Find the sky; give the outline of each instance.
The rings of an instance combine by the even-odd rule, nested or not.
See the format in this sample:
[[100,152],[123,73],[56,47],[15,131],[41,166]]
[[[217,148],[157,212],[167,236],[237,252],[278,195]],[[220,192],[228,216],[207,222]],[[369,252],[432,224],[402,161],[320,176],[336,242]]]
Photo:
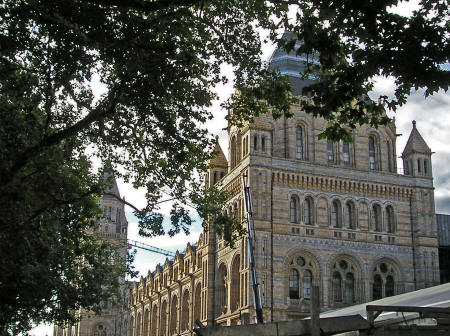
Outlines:
[[[395,113],[389,113],[390,117],[395,117],[397,129],[397,133],[402,135],[397,138],[397,155],[400,156],[407,141],[412,128],[412,120],[416,120],[418,130],[433,152],[432,163],[435,190],[436,212],[450,214],[450,144],[448,143],[450,134],[450,95],[442,91],[425,99],[423,91],[414,91],[406,103]],[[202,230],[200,220],[193,225],[189,236],[182,234],[171,237],[142,238],[138,234],[137,220],[132,213],[131,208],[126,207],[126,213],[129,224],[128,231],[128,238],[142,242],[160,248],[174,252],[178,250],[183,251],[188,242],[193,243],[197,241]],[[226,99],[232,93],[232,82],[216,88],[219,98],[211,107],[214,117],[206,126],[211,135],[219,135],[219,142],[226,156],[228,151],[228,140],[226,130],[225,111],[220,108],[220,103]],[[166,257],[164,256],[138,249],[134,265],[141,275],[145,277],[149,270],[153,271],[157,263],[164,263]],[[138,207],[143,207],[145,203],[145,190],[136,190],[131,185],[118,180],[120,193],[130,202]],[[394,81],[390,78],[378,78],[370,98],[375,99],[381,94],[392,94],[394,87]],[[37,336],[52,335],[52,326],[40,325],[31,331],[31,334]],[[397,10],[403,14],[410,12],[415,6],[416,0]],[[263,58],[267,60],[272,53],[275,47],[268,45],[263,48]],[[161,211],[168,214],[170,208],[170,204],[165,204]],[[230,69],[224,66],[223,73],[231,73]],[[398,166],[401,170],[403,166],[399,158]]]

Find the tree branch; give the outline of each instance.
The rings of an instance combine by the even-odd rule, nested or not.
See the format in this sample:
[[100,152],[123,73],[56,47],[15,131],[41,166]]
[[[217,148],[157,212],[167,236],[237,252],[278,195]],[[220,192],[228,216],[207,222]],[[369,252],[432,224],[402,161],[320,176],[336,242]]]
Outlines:
[[[138,209],[136,206],[131,203],[120,197],[115,194],[106,192],[106,193],[103,194],[109,196],[113,197],[124,204],[129,206],[135,210],[137,212],[142,212],[142,210]],[[176,200],[176,198],[169,198],[171,199],[167,199],[159,201],[153,204],[155,205],[171,201]]]
[[206,2],[203,0],[165,0],[153,1],[131,0],[97,0],[97,3],[110,6],[115,6],[119,8],[127,9],[131,9],[138,10],[144,13],[147,13],[164,10],[173,7],[181,7],[185,6],[187,7],[191,7],[197,4],[200,4]]
[[18,158],[9,171],[3,178],[5,184],[12,180],[15,176],[27,163],[30,159],[40,154],[46,148],[50,147],[59,143],[65,139],[75,135],[80,132],[85,130],[94,122],[103,120],[106,117],[114,113],[119,98],[118,96],[123,84],[121,84],[111,89],[109,97],[107,98],[86,116],[71,126],[45,137],[35,145],[28,148],[18,155]]

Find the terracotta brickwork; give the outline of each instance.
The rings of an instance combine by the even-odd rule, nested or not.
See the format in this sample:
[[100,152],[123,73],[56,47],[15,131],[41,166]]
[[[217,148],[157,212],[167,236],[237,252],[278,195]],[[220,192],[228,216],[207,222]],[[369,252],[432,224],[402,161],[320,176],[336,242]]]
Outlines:
[[[305,114],[293,105],[294,118],[273,120],[270,116],[260,116],[252,123],[241,128],[229,127],[228,168],[220,145],[216,145],[217,159],[213,160],[206,181],[209,186],[215,183],[231,192],[225,211],[239,218],[243,217],[241,174],[247,173],[253,197],[256,271],[261,290],[265,321],[286,320],[309,315],[310,286],[317,283],[320,288],[321,309],[326,310],[364,302],[438,284],[439,276],[437,230],[434,207],[434,192],[431,168],[431,153],[414,124],[409,143],[402,156],[405,160],[422,158],[421,172],[397,174],[396,132],[394,123],[377,129],[366,126],[357,127],[353,133],[354,140],[351,144],[333,143],[317,139],[325,126],[325,121]],[[131,336],[164,335],[193,335],[194,323],[197,319],[206,325],[235,325],[254,321],[254,308],[246,240],[240,239],[232,250],[212,232],[204,231],[195,247],[188,245],[185,251],[147,275],[133,288],[130,332]],[[429,167],[424,169],[425,159]]]

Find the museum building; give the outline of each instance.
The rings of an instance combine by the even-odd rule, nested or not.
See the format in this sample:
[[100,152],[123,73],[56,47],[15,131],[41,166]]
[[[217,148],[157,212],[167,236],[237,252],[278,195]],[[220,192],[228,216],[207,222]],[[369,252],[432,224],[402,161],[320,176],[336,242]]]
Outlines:
[[[308,316],[312,285],[319,285],[321,310],[327,310],[374,300],[439,284],[440,280],[438,244],[431,157],[432,153],[413,120],[410,136],[402,153],[404,171],[400,174],[397,167],[396,132],[395,121],[377,128],[366,125],[355,127],[352,143],[319,140],[318,135],[327,127],[327,121],[304,113],[297,104],[290,107],[294,117],[274,119],[269,115],[260,116],[242,127],[228,126],[228,161],[217,141],[215,150],[217,154],[211,161],[206,183],[230,191],[230,196],[225,211],[237,218],[243,218],[242,175],[246,173],[253,198],[256,272],[260,286],[265,321],[280,321]],[[232,249],[215,232],[204,230],[195,246],[188,244],[184,251],[152,270],[135,285],[131,295],[129,336],[192,335],[196,319],[205,325],[233,325],[254,322],[255,313],[246,239],[242,238]],[[301,89],[310,82],[300,78],[299,69],[303,66],[302,58],[277,49],[269,64],[290,77],[294,92],[301,100]]]

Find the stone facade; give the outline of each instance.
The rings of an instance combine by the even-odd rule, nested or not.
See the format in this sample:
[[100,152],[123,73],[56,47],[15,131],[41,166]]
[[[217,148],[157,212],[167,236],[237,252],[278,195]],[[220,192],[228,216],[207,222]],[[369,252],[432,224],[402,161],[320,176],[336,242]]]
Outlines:
[[[129,334],[129,313],[125,308],[130,298],[131,292],[131,284],[127,283],[124,278],[122,280],[122,296],[126,304],[120,307],[114,306],[109,302],[102,302],[102,315],[98,315],[84,309],[80,309],[76,314],[81,318],[79,322],[74,325],[55,326],[54,332],[54,336],[124,336]],[[119,190],[115,179],[108,193],[100,199],[100,206],[103,210],[103,216],[99,221],[97,229],[94,234],[103,239],[113,240],[123,243],[123,249],[120,251],[125,261],[127,246],[127,237],[128,223],[125,215],[124,204],[115,197],[107,194],[114,194],[120,198]]]
[[[231,193],[225,212],[243,219],[242,175],[246,173],[253,198],[254,250],[257,277],[260,285],[265,322],[287,320],[309,315],[310,287],[316,283],[320,289],[321,310],[326,310],[365,302],[438,284],[439,280],[438,244],[430,150],[415,125],[402,155],[406,174],[397,174],[396,131],[395,122],[376,128],[364,125],[353,130],[353,143],[335,143],[317,138],[327,125],[326,120],[308,115],[301,110],[299,105],[293,105],[293,118],[274,120],[270,115],[263,115],[243,127],[228,126],[229,145],[228,162],[218,142],[206,181],[208,187],[215,184]],[[188,245],[185,251],[141,279],[132,290],[130,336],[193,335],[194,322],[198,320],[205,325],[232,325],[255,322],[255,313],[246,239],[240,239],[232,249],[213,233],[206,229],[195,246]],[[308,84],[294,71],[302,66],[302,57],[276,50],[269,64],[290,77],[295,94],[300,96],[302,87]]]
[[[308,315],[311,284],[320,286],[321,309],[326,310],[364,302],[438,284],[439,271],[437,231],[434,207],[434,192],[431,165],[431,152],[414,124],[409,141],[402,156],[413,167],[404,174],[396,174],[396,132],[394,123],[376,129],[364,125],[353,131],[354,143],[330,143],[317,137],[324,129],[327,121],[304,114],[298,106],[292,106],[293,118],[274,120],[269,116],[262,116],[243,128],[229,127],[229,165],[224,164],[225,156],[217,143],[217,154],[206,180],[209,185],[217,184],[232,194],[225,211],[234,216],[243,217],[241,177],[247,173],[253,197],[256,269],[261,291],[265,321],[286,320]],[[207,325],[234,325],[254,320],[254,307],[246,241],[242,238],[232,250],[212,232],[204,231],[195,247],[188,245],[185,251],[147,275],[133,289],[131,311],[131,336],[191,334],[196,319]]]

